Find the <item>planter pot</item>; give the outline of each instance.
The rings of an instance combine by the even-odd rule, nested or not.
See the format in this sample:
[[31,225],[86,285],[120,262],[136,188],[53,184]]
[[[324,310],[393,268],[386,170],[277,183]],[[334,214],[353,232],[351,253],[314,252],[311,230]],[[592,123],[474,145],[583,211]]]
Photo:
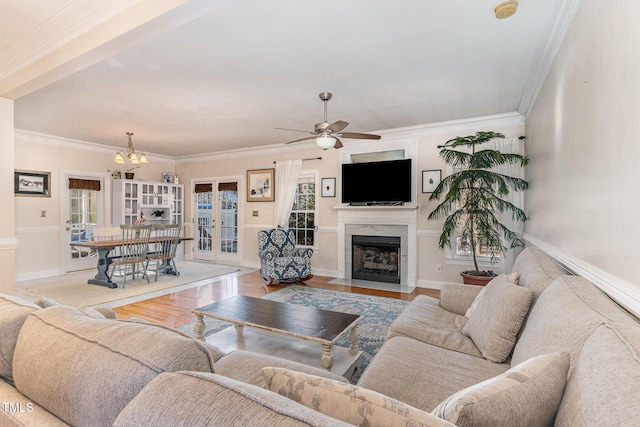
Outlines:
[[134,177],[134,173],[130,172],[125,172],[125,178],[128,179],[133,179]]
[[473,285],[484,286],[494,278],[497,276],[479,276],[471,274],[466,274],[469,272],[463,272],[459,274],[463,277],[463,283]]

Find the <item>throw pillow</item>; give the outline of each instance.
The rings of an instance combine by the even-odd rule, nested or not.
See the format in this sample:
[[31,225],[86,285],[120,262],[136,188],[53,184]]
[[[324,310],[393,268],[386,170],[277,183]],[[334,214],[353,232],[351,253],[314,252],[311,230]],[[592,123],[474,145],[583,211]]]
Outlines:
[[373,427],[388,427],[413,425],[436,426],[450,426],[452,425],[427,412],[422,411],[411,406],[376,392],[359,387],[352,384],[290,370],[285,368],[268,367],[261,369],[268,389],[321,413],[354,425]]
[[518,334],[525,319],[533,299],[533,293],[531,289],[521,287],[511,282],[504,277],[497,277],[486,286],[483,294],[461,332],[471,338],[483,356],[490,361],[497,363],[503,363],[508,357],[513,349]]
[[484,426],[499,427],[525,426],[532,427],[552,425],[563,395],[566,382],[570,359],[568,353],[553,353],[532,358],[514,367],[500,375],[455,393],[435,408],[432,414],[462,427],[469,426],[480,427]]
[[[471,315],[475,308],[479,303],[480,299],[484,296],[486,285],[478,294],[471,305],[466,311],[464,316],[468,319]],[[497,278],[504,278],[513,283],[518,285],[519,277],[519,273],[513,272],[507,275],[505,274],[497,276]]]

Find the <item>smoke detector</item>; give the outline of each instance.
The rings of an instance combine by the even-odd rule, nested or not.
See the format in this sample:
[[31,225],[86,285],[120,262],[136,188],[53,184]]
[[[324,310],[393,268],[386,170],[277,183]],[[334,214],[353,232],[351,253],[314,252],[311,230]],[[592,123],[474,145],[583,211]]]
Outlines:
[[501,19],[507,18],[511,16],[516,13],[518,5],[518,1],[514,0],[509,0],[500,4],[494,9],[496,18]]

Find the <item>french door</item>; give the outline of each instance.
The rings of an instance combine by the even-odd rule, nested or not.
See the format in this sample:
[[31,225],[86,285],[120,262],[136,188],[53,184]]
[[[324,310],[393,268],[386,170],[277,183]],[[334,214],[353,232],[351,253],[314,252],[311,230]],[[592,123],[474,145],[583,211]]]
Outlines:
[[238,179],[222,179],[196,183],[194,198],[195,204],[194,209],[195,241],[193,258],[197,260],[238,263],[240,259],[239,248],[239,233],[238,220],[239,216],[238,191]]
[[91,241],[93,227],[105,225],[106,210],[105,187],[105,180],[103,176],[90,176],[68,173],[63,175],[61,194],[65,194],[66,203],[62,209],[61,219],[65,222],[61,226],[62,234],[62,240],[61,261],[63,265],[61,271],[68,272],[96,268],[97,262],[97,255],[95,251],[73,245],[76,243]]

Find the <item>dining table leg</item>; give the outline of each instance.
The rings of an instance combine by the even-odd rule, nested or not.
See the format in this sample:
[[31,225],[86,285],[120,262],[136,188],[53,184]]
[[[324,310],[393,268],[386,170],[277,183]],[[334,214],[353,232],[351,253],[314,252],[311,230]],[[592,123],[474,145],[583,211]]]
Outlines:
[[107,287],[110,288],[117,288],[117,283],[111,281],[111,277],[109,275],[109,267],[111,263],[111,259],[107,256],[113,247],[109,247],[107,248],[98,248],[97,251],[98,257],[97,268],[98,272],[94,278],[88,280],[88,283]]

